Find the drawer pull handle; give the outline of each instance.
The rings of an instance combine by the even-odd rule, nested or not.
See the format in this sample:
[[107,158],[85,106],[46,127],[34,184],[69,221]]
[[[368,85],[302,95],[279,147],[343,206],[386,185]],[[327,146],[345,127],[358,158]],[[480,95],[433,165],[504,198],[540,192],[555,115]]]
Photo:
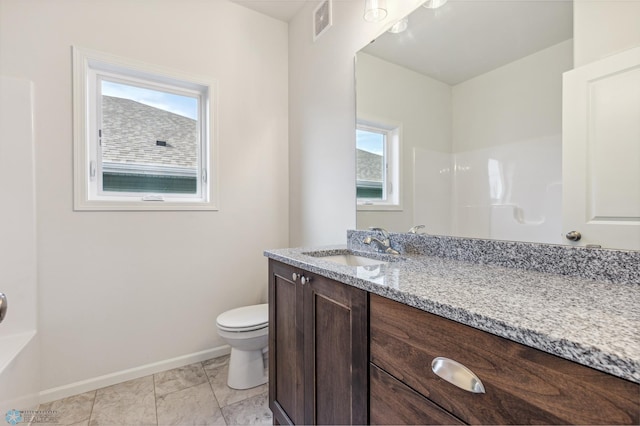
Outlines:
[[474,393],[485,393],[485,389],[481,381],[473,372],[463,365],[453,360],[442,357],[436,357],[432,362],[432,371],[438,376],[444,380],[464,390]]

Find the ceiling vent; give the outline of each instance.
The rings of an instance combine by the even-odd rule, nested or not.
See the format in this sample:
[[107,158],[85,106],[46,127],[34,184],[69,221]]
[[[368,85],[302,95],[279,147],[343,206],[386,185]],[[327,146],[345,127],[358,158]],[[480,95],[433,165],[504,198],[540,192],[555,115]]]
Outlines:
[[314,43],[332,24],[332,7],[331,0],[323,0],[314,11],[313,18],[313,35]]

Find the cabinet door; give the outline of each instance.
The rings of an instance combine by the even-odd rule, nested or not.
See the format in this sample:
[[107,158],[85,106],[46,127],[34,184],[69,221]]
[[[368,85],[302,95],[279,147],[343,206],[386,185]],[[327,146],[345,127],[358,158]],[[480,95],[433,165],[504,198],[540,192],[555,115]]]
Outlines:
[[607,248],[640,250],[640,46],[564,73],[563,88],[563,233],[578,231],[583,235],[575,245],[597,244]]
[[365,291],[318,276],[304,274],[311,278],[311,282],[305,285],[304,297],[305,331],[305,424],[368,424],[367,394],[368,366],[367,307],[368,299]]
[[269,377],[269,404],[276,424],[304,424],[303,383],[303,309],[302,286],[291,278],[295,269],[277,262],[269,261],[269,268]]

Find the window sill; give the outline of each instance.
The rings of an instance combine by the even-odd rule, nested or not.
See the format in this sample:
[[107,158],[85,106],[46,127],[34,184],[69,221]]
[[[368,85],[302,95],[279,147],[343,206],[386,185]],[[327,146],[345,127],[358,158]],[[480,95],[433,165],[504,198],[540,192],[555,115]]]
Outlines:
[[357,204],[357,211],[403,211],[402,205],[392,204]]
[[76,200],[74,207],[74,211],[218,211],[220,208],[211,202],[196,202],[156,201],[122,201],[84,200],[80,201]]

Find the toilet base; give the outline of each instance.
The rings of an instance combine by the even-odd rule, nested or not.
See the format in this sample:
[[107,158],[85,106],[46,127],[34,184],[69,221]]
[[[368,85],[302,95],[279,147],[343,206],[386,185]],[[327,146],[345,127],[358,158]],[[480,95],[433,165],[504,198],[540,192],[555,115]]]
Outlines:
[[232,346],[229,367],[229,371],[227,383],[230,388],[241,390],[247,389],[261,385],[268,381],[268,377],[265,372],[262,349],[248,351],[238,349]]

